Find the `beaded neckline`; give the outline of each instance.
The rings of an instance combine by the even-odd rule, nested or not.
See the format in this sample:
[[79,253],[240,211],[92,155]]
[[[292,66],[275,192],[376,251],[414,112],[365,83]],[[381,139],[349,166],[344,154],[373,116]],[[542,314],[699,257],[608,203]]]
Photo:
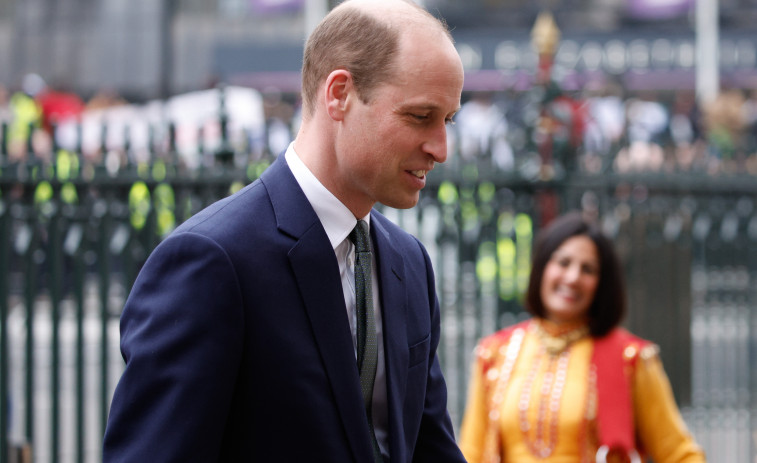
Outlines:
[[[548,354],[553,355],[558,355],[565,350],[571,345],[577,341],[589,335],[589,328],[585,325],[580,325],[576,327],[565,330],[553,329],[549,329],[545,328],[545,324],[551,323],[546,321],[538,320],[531,324],[539,338],[540,342]],[[557,331],[557,333],[552,333],[549,331]]]

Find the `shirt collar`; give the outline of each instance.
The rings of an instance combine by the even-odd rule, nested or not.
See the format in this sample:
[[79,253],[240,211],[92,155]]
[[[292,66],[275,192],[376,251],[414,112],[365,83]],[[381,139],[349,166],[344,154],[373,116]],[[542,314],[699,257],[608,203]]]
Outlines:
[[[294,143],[290,143],[285,153],[285,159],[297,182],[316,213],[324,228],[331,244],[334,249],[343,242],[356,225],[357,220],[348,208],[323,185],[298,156],[293,147]],[[361,219],[370,225],[370,213]]]

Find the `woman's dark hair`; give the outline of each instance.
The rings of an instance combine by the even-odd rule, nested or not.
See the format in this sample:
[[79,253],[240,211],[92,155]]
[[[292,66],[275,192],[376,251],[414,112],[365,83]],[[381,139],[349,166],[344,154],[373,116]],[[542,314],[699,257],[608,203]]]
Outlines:
[[596,226],[584,220],[578,212],[570,212],[556,219],[540,232],[537,237],[526,299],[526,307],[535,317],[546,318],[547,312],[541,300],[541,287],[544,270],[552,255],[567,239],[576,236],[586,236],[591,239],[597,248],[600,264],[600,276],[595,295],[588,312],[590,333],[594,336],[602,336],[620,324],[626,312],[626,299],[624,279],[618,257],[611,242]]

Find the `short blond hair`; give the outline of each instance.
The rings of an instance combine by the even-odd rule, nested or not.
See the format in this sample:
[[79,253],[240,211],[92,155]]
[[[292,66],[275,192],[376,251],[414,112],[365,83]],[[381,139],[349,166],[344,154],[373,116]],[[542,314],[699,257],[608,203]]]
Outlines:
[[[302,70],[302,84],[303,116],[308,117],[313,114],[319,86],[330,73],[337,69],[344,69],[350,72],[359,97],[363,102],[369,102],[372,90],[382,83],[386,82],[395,75],[401,32],[412,23],[418,23],[406,15],[390,15],[391,19],[381,18],[357,6],[360,2],[346,1],[332,10],[313,31],[305,45]],[[419,13],[414,16],[441,29],[452,42],[452,38],[445,23],[411,1],[402,1]]]

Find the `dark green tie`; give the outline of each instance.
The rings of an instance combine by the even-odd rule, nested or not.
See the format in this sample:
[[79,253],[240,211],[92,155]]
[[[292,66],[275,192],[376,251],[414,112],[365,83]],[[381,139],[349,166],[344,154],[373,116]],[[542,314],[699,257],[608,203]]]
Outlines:
[[349,237],[355,246],[355,281],[356,303],[357,333],[357,363],[359,371],[361,387],[373,448],[374,461],[378,463],[383,461],[375,436],[372,420],[372,400],[378,357],[377,340],[374,316],[372,292],[372,258],[368,226],[365,221],[359,220]]

